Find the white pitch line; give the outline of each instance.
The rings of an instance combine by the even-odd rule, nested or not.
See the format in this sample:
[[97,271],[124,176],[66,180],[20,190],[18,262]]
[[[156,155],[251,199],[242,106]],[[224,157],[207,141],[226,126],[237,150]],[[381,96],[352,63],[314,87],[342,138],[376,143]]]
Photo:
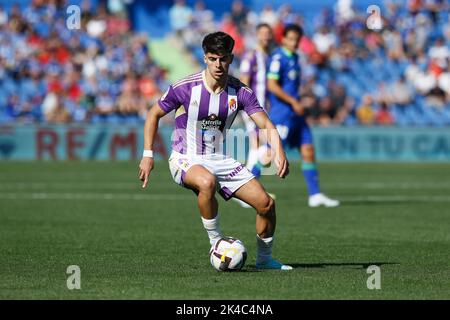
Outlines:
[[360,202],[364,201],[373,202],[383,202],[387,201],[394,202],[400,202],[411,201],[412,203],[417,202],[450,202],[450,196],[416,196],[398,195],[393,196],[361,196],[338,198],[342,203],[349,202]]
[[[45,192],[19,193],[8,193],[0,192],[0,199],[7,200],[165,200],[182,201],[195,200],[195,195],[164,194],[142,194],[120,193],[49,193]],[[366,196],[344,197],[339,197],[339,199],[342,203],[349,202],[360,202],[364,201],[373,202],[386,202],[384,201],[403,202],[407,201],[416,202],[450,202],[450,196],[422,196],[400,195],[394,195],[392,196]],[[283,198],[280,194],[280,200]]]
[[[423,189],[435,190],[450,189],[450,183],[442,182],[444,183],[434,182],[395,182],[392,183],[380,182],[354,183],[350,182],[326,182],[322,184],[328,188],[345,188],[373,190],[395,189],[404,190],[425,190]],[[262,182],[265,187],[287,189],[292,189],[292,183],[274,183],[272,182],[266,183]],[[303,183],[303,181],[298,181],[299,184]]]
[[0,193],[0,199],[9,200],[162,200],[183,201],[196,199],[194,196],[171,194],[135,194],[113,193],[55,193],[38,192],[34,193]]
[[[69,183],[61,182],[0,182],[0,190],[10,191],[23,190],[44,190],[48,189],[69,190],[84,189],[91,190],[95,189],[112,190],[136,190],[140,185],[140,181],[134,182],[79,182],[71,180]],[[328,188],[349,188],[373,190],[380,190],[389,188],[393,189],[410,190],[419,190],[428,189],[435,190],[450,189],[450,182],[380,182],[375,181],[371,182],[358,183],[346,182],[328,182],[323,184]],[[291,182],[287,183],[281,182],[263,182],[263,186],[270,188],[291,189],[296,182]],[[176,188],[173,182],[150,181],[150,186],[158,186],[158,188]],[[297,182],[302,185],[303,180]]]
[[[140,187],[142,183],[136,180],[138,182],[110,182],[112,183],[104,182],[94,182],[90,183],[84,182],[79,183],[75,181],[71,181],[67,183],[59,182],[4,182],[0,183],[0,190],[43,190],[51,188],[61,190],[87,189],[91,190],[93,189],[126,190],[134,190]],[[172,186],[176,187],[175,183],[166,183],[162,184],[157,182],[150,181],[149,185],[151,186],[155,185],[159,188],[167,186],[168,187]]]

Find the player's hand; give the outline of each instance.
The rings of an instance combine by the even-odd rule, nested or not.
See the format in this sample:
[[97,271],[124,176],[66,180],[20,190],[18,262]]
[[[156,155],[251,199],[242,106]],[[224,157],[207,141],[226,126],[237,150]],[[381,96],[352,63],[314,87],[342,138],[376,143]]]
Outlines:
[[139,167],[140,169],[139,174],[139,178],[142,182],[143,180],[142,188],[146,188],[147,185],[149,180],[150,173],[153,169],[154,165],[154,159],[150,157],[143,157],[140,163]]
[[304,115],[304,108],[298,100],[293,100],[291,104],[292,106],[292,108],[296,114],[300,115]]
[[275,162],[277,166],[278,169],[277,174],[279,177],[284,178],[289,174],[289,163],[285,155],[284,151],[281,151],[280,153],[279,151],[275,157]]

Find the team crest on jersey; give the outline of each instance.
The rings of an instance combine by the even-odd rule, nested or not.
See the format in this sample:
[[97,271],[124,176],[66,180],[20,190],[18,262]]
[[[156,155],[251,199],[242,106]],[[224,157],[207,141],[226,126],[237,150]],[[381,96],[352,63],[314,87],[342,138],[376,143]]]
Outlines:
[[237,108],[237,104],[236,100],[232,98],[231,100],[230,98],[228,105],[229,103],[229,109],[234,112]]

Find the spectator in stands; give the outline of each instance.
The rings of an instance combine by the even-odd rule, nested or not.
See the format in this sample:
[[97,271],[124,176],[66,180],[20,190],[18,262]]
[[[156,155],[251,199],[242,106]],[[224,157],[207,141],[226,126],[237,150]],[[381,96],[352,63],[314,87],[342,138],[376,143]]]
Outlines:
[[447,67],[447,70],[440,75],[438,79],[438,86],[441,90],[445,92],[446,97],[446,101],[449,106],[450,104],[450,62]]
[[[102,0],[95,7],[87,0],[83,0],[81,26],[76,32],[68,30],[65,25],[65,1],[32,1],[24,8],[12,4],[7,10],[0,6],[0,121],[15,119],[22,121],[88,121],[100,113],[105,121],[117,119],[135,119],[136,109],[141,117],[149,107],[148,103],[158,95],[160,88],[165,88],[165,71],[152,60],[147,47],[148,37],[133,32],[122,6],[111,2],[108,8]],[[302,87],[302,102],[310,115],[310,122],[320,124],[320,117],[332,119],[321,123],[350,124],[360,119],[350,111],[354,109],[351,101],[370,93],[373,99],[371,106],[387,104],[387,110],[393,104],[407,107],[413,104],[421,108],[433,106],[440,110],[450,107],[450,18],[448,1],[436,0],[420,0],[388,1],[383,9],[384,29],[380,32],[368,31],[365,25],[366,11],[356,11],[351,0],[338,0],[333,10],[323,10],[314,17],[306,16],[305,29],[306,33],[299,45],[305,78]],[[192,44],[205,33],[219,26],[236,39],[236,66],[246,44],[252,44],[251,26],[263,21],[274,24],[274,39],[280,39],[286,23],[301,21],[301,17],[287,5],[276,7],[266,5],[262,11],[250,14],[241,1],[236,0],[224,20],[216,25],[211,11],[207,10],[201,0],[195,3],[195,12],[180,0],[171,9],[172,26],[185,36],[184,41]],[[138,87],[132,95],[126,88],[130,72]],[[330,77],[343,89],[345,98],[335,87],[326,87]],[[321,111],[320,104],[334,113]],[[59,112],[63,113],[61,117],[54,116]],[[383,106],[375,114],[382,113]],[[130,108],[132,100],[136,107]]]
[[51,108],[47,109],[45,114],[46,120],[49,123],[69,123],[71,119],[70,113],[69,112],[64,105],[63,100],[63,95],[60,93],[53,93],[55,94],[51,94],[52,98],[53,99]]
[[447,16],[447,22],[443,25],[442,29],[443,35],[446,41],[446,44],[449,45],[450,45],[450,13],[448,13]]
[[206,8],[204,1],[198,0],[195,4],[191,23],[191,27],[194,32],[193,39],[195,46],[199,46],[204,36],[205,35],[212,30],[215,29],[214,12]]
[[390,95],[390,101],[386,101],[388,102],[396,104],[402,106],[406,106],[412,102],[413,98],[413,92],[411,88],[406,82],[406,78],[402,75],[391,87],[389,97]]
[[354,18],[355,14],[354,10],[353,9],[352,0],[338,0],[334,7],[336,19],[338,26],[344,26]]
[[239,33],[239,34],[243,34],[246,30],[247,18],[248,11],[241,0],[234,0],[231,7],[231,11],[230,16],[231,20],[235,26],[236,26]]
[[328,57],[330,51],[332,47],[336,46],[337,41],[335,35],[331,32],[325,26],[320,28],[319,32],[315,33],[312,39],[317,50],[320,54],[326,57]]
[[429,50],[428,54],[430,58],[436,62],[437,66],[443,70],[446,69],[448,62],[450,58],[450,49],[445,45],[444,40],[442,37],[440,37],[436,39],[434,46],[432,46]]
[[274,27],[277,23],[279,19],[279,18],[278,14],[274,11],[272,5],[268,4],[266,4],[263,9],[260,15],[260,23],[265,23],[272,27]]
[[356,111],[357,118],[360,124],[366,125],[370,125],[374,124],[375,120],[375,114],[372,97],[367,94],[363,96],[362,100],[362,104],[357,108],[357,113]]
[[395,122],[394,118],[389,109],[387,104],[383,102],[384,103],[381,103],[380,107],[376,113],[375,120],[376,124],[381,125],[387,126],[389,125],[393,125]]
[[434,25],[437,25],[438,23],[439,12],[444,9],[444,1],[442,0],[424,0],[424,5],[426,10],[431,18],[432,21]]
[[399,60],[404,58],[405,54],[403,50],[403,44],[401,35],[399,31],[393,28],[389,28],[383,32],[383,38],[387,52],[388,58],[392,59],[393,60]]
[[327,126],[331,125],[334,117],[335,117],[336,113],[336,109],[335,109],[330,97],[328,96],[324,96],[326,97],[322,97],[319,101],[319,110],[320,108],[318,123],[322,126]]
[[330,82],[328,86],[328,92],[331,102],[333,111],[335,110],[332,120],[333,124],[340,125],[344,124],[344,123],[354,106],[354,99],[348,95],[344,86],[340,84],[334,82]]
[[2,5],[0,5],[0,27],[6,25],[6,24],[8,21],[8,15],[6,11],[4,9]]
[[431,107],[436,109],[440,111],[445,107],[446,99],[446,95],[445,91],[440,88],[436,82],[436,86],[431,89],[425,96],[426,97],[425,102],[426,107]]
[[244,53],[245,49],[245,44],[244,39],[241,34],[238,27],[234,21],[233,20],[230,14],[225,14],[222,20],[222,24],[221,25],[220,30],[228,34],[235,40],[235,44],[233,52],[238,57],[235,57],[236,61],[235,62],[237,66],[239,63],[239,57]]
[[190,25],[193,15],[192,10],[190,7],[186,5],[185,0],[176,0],[173,6],[170,8],[169,13],[170,22],[172,29],[175,33],[176,37],[182,41],[187,44],[188,43],[185,38],[185,34],[188,30],[188,26]]

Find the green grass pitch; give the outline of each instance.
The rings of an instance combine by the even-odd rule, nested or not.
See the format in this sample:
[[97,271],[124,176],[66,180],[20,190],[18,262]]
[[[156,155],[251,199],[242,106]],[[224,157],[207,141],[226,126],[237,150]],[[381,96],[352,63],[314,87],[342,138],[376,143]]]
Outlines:
[[[450,299],[450,164],[347,164],[319,163],[322,189],[328,194],[341,200],[343,205],[334,209],[317,208],[312,210],[306,206],[306,188],[298,163],[291,164],[291,174],[284,180],[273,177],[263,177],[262,181],[268,191],[277,194],[277,230],[273,256],[296,268],[289,272],[255,270],[255,215],[253,210],[243,209],[234,202],[218,201],[224,235],[240,238],[246,245],[249,256],[243,272],[221,273],[214,270],[208,260],[209,243],[200,219],[194,194],[172,183],[166,162],[157,163],[148,189],[142,191],[137,176],[137,162],[0,162],[0,299]],[[81,271],[81,289],[68,290],[66,269],[70,265],[78,265]],[[381,289],[369,290],[366,283],[369,275],[366,268],[375,264],[381,269]]]

